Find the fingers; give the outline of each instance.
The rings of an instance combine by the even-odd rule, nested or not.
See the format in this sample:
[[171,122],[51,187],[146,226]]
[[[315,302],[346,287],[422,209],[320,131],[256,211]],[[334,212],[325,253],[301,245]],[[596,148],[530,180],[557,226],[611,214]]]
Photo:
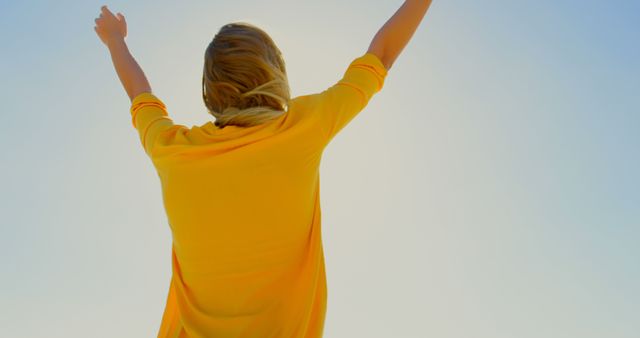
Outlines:
[[118,17],[120,18],[121,24],[123,31],[123,35],[126,36],[127,34],[127,24],[124,15],[122,13],[118,13]]
[[124,16],[122,13],[117,13],[117,15],[121,23],[125,28],[124,28],[126,32],[126,26],[127,26],[125,17]]
[[125,22],[125,18],[123,14],[120,12],[117,13],[117,15],[115,15],[108,9],[106,5],[104,5],[101,7],[101,11],[100,18],[101,18],[104,16],[110,16],[114,18],[116,18],[120,21],[121,21]]
[[95,28],[96,32],[104,30],[115,31],[119,28],[119,30],[123,37],[127,35],[127,28],[126,21],[124,15],[119,11],[116,16],[108,9],[106,5],[102,5],[101,8],[101,12],[99,17],[95,19],[95,22],[97,27]]
[[106,5],[103,5],[101,8],[101,12],[105,15],[112,16],[110,17],[115,17],[113,13],[108,9]]

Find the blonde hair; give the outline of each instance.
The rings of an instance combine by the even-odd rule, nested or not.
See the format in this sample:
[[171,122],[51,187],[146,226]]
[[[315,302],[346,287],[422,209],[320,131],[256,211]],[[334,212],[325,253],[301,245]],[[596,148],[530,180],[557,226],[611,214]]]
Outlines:
[[249,127],[267,122],[280,116],[287,111],[290,98],[290,90],[286,72],[285,63],[281,52],[267,33],[254,25],[244,22],[236,22],[224,25],[215,36],[205,51],[205,56],[202,82],[203,90],[202,94],[204,102],[210,114],[216,118],[215,125],[222,128],[227,125],[234,125],[244,127]]

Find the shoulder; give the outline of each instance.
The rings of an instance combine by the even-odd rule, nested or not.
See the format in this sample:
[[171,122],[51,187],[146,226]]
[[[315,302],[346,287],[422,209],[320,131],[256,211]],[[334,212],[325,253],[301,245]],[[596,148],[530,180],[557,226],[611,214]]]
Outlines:
[[318,96],[315,94],[306,94],[304,95],[300,95],[293,98],[288,102],[288,109],[291,110],[296,110],[308,108],[312,107],[314,103],[318,101]]
[[317,126],[319,117],[322,112],[322,96],[318,94],[306,94],[297,96],[289,100],[287,104],[287,111],[285,121],[283,125],[286,129],[295,125],[300,129],[313,128]]

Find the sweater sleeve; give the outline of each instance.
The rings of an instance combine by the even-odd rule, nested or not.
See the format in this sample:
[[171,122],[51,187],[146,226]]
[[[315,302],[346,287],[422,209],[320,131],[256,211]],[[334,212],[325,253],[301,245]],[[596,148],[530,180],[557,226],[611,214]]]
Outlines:
[[160,99],[150,92],[144,92],[136,96],[132,101],[130,110],[133,126],[138,132],[140,140],[144,149],[148,156],[151,156],[156,141],[161,133],[175,126],[182,126],[174,124],[173,120],[169,117],[165,104]]
[[387,70],[380,59],[374,54],[368,52],[363,55],[354,59],[349,65],[342,78],[335,84],[318,95],[319,99],[320,111],[318,112],[321,126],[324,131],[325,138],[327,143],[361,111],[364,109],[370,100],[376,93],[382,89],[387,74]]

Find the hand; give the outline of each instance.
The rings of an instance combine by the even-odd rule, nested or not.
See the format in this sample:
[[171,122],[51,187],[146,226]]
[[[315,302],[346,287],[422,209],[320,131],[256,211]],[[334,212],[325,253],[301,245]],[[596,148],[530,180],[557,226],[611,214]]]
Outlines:
[[101,7],[101,13],[99,17],[95,19],[96,26],[94,29],[103,43],[108,46],[113,39],[124,39],[127,34],[127,27],[125,19],[121,13],[117,13],[117,18],[105,5]]

